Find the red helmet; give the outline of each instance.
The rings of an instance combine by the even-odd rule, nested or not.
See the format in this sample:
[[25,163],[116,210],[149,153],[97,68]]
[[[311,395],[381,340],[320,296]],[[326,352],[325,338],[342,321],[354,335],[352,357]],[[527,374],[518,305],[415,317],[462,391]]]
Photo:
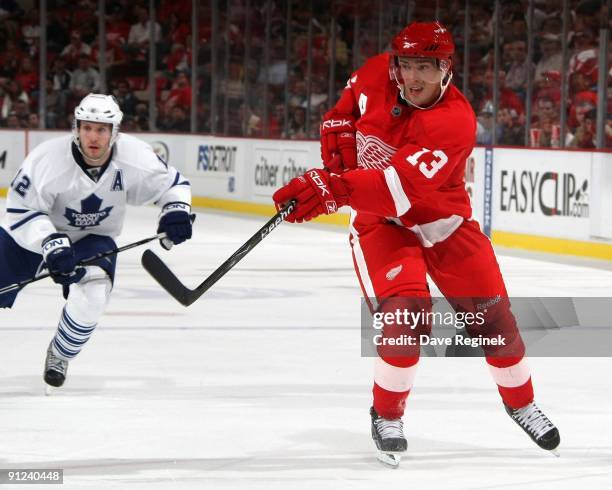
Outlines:
[[405,57],[422,57],[444,59],[451,61],[455,50],[455,46],[450,32],[437,21],[424,23],[414,22],[403,29],[392,41],[392,48],[394,56]]
[[[423,23],[414,22],[403,29],[392,41],[392,55],[389,59],[389,76],[396,84],[403,99],[418,109],[427,109],[433,106],[442,98],[452,79],[452,59],[455,49],[451,34],[438,21]],[[417,105],[404,95],[404,82],[399,65],[399,57],[413,57],[436,58],[438,68],[442,71],[443,75],[440,81],[440,95],[429,107],[422,107]]]

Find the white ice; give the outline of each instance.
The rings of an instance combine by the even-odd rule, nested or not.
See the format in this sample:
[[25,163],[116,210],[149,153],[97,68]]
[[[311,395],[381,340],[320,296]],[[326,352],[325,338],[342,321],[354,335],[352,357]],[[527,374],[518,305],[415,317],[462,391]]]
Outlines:
[[[531,358],[537,401],[561,430],[560,459],[537,448],[506,414],[482,358],[423,358],[404,421],[409,448],[398,470],[387,469],[378,462],[369,431],[372,359],[360,358],[360,295],[345,234],[325,227],[283,224],[203,297],[186,309],[159,288],[138,263],[142,248],[120,254],[115,290],[106,315],[80,356],[70,364],[66,385],[52,396],[44,397],[43,360],[63,303],[59,288],[47,279],[24,289],[13,309],[0,311],[0,468],[64,468],[64,488],[85,489],[373,489],[468,489],[515,488],[540,489],[612,488],[612,358]],[[511,295],[612,296],[612,270],[591,264],[555,262],[501,254],[499,258]],[[193,240],[167,253],[153,247],[190,286],[197,285],[259,227],[264,220],[199,212]],[[119,245],[155,234],[156,209],[132,209]]]

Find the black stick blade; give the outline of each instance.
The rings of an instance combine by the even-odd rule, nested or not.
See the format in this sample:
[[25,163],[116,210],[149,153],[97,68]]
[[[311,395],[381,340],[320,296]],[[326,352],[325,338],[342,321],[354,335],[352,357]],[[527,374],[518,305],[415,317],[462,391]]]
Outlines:
[[141,262],[143,267],[160,285],[164,289],[181,304],[185,306],[189,306],[193,303],[192,292],[189,288],[185,287],[182,283],[160,258],[151,250],[147,249],[142,253]]
[[274,229],[285,220],[290,213],[294,210],[297,203],[294,198],[280,210],[261,228],[231,256],[212,273],[198,286],[193,290],[186,287],[154,252],[148,249],[142,255],[141,262],[146,271],[171,295],[184,306],[189,306],[198,299],[226,274]]

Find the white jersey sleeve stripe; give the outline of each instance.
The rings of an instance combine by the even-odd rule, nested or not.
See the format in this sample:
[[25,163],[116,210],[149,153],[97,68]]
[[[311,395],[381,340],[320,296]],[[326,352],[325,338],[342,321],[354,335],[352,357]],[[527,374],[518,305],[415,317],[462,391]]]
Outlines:
[[384,174],[387,186],[394,201],[397,217],[401,216],[407,212],[410,208],[411,204],[403,189],[399,176],[394,167],[390,166],[384,170]]

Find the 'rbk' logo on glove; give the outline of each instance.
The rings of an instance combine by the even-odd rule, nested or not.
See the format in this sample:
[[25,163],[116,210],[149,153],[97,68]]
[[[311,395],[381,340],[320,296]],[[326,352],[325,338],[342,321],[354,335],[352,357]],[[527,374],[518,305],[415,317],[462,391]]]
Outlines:
[[327,129],[340,127],[345,126],[352,128],[353,126],[353,122],[349,119],[336,119],[338,120],[330,119],[332,120],[327,120],[322,123],[322,129]]
[[[326,195],[330,195],[331,197],[331,194],[329,190],[324,182],[321,178],[319,174],[316,170],[308,171],[308,175],[311,179],[317,186],[319,189],[321,193],[321,197],[325,197]],[[327,201],[330,202],[332,201]]]

